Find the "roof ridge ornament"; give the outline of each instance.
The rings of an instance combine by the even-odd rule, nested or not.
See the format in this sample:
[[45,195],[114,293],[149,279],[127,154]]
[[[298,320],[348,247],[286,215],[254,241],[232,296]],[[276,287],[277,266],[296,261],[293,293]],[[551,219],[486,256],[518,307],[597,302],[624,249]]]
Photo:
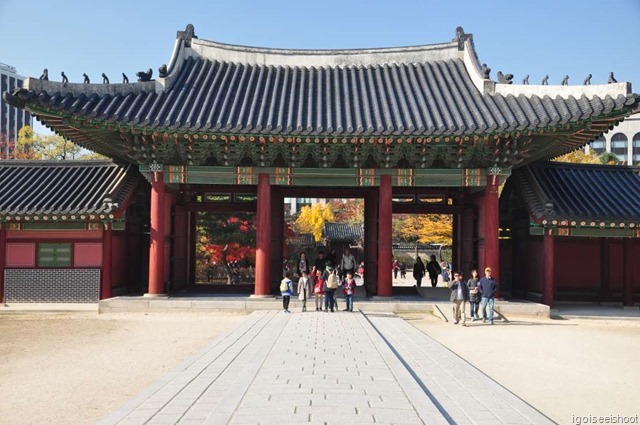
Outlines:
[[529,85],[529,74],[528,74],[523,78],[522,83],[524,85]]
[[565,86],[569,85],[568,80],[569,80],[569,76],[567,75],[565,75],[561,81],[561,85],[564,86]]
[[592,74],[588,74],[588,75],[583,82],[583,85],[591,85],[591,82]]
[[482,74],[484,79],[490,79],[491,68],[488,67],[486,63],[483,63],[481,69]]
[[504,74],[500,71],[497,72],[498,83],[503,84],[512,84],[513,74]]
[[103,80],[103,84],[108,84],[110,83],[109,79],[105,73],[102,73]]
[[85,73],[83,73],[83,79],[84,77],[83,84],[90,84],[90,80],[89,76]]
[[45,81],[49,80],[48,75],[48,69],[45,68],[43,71],[43,72],[39,78],[41,80],[45,80]]
[[464,51],[464,43],[466,40],[471,38],[471,34],[466,34],[461,26],[457,26],[455,36],[452,41],[458,43],[458,50],[462,51],[463,49]]
[[191,40],[194,38],[198,38],[195,34],[195,32],[193,24],[188,24],[185,29],[184,31],[178,31],[177,34],[177,39],[180,39],[184,41],[185,48],[186,47],[190,47],[191,45]]
[[142,71],[135,73],[138,78],[138,82],[146,82],[151,81],[152,76],[153,72],[151,68],[149,68],[146,72]]
[[548,76],[548,74],[543,77],[542,82],[541,84],[544,85],[548,85],[549,74]]
[[62,82],[65,86],[69,81],[68,80],[68,78],[65,74],[63,70],[61,73],[62,81]]
[[617,83],[617,81],[614,76],[614,72],[612,70],[609,74],[608,83],[609,84]]

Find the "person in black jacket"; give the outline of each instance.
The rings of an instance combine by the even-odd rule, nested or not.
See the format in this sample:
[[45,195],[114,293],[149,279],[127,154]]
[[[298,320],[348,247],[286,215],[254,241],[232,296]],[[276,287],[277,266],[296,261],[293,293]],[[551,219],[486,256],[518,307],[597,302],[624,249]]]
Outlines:
[[426,270],[428,272],[431,282],[432,287],[436,287],[437,285],[438,276],[441,274],[442,270],[439,264],[436,259],[435,255],[430,255],[430,261],[427,263]]
[[417,256],[416,262],[413,268],[413,276],[416,281],[417,288],[421,286],[421,281],[425,274],[425,267],[423,262],[422,261],[420,256]]

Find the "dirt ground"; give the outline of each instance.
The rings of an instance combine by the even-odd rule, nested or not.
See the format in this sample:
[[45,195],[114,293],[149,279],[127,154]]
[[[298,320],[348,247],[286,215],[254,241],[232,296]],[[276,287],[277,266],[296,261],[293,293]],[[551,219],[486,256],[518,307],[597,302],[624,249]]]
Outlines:
[[573,416],[599,415],[624,415],[636,417],[640,412],[640,320],[593,320],[589,319],[551,320],[512,317],[509,323],[497,323],[492,326],[476,322],[468,322],[467,328],[443,322],[439,318],[420,315],[402,315],[406,319],[451,350],[560,424],[576,423]]
[[23,313],[0,314],[0,424],[92,424],[144,389],[161,376],[210,343],[214,337],[246,317],[240,314],[212,313],[197,315],[177,314],[173,315],[115,314],[84,313]]

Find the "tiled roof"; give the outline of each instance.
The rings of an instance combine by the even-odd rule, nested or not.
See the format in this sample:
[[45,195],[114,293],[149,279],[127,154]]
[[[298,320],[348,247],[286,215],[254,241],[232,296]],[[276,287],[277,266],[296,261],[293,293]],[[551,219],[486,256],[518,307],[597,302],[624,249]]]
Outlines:
[[[133,166],[124,168],[109,161],[28,161],[12,160],[10,161],[0,161],[0,214],[7,215],[94,214],[114,214],[124,207],[125,202],[142,177]],[[111,208],[103,202],[109,194],[114,203],[118,203],[117,207]]]
[[67,84],[29,79],[24,90],[8,97],[12,103],[63,114],[70,114],[98,121],[174,131],[301,135],[434,135],[485,134],[536,129],[622,113],[638,104],[638,100],[625,83],[600,86],[526,86],[499,84],[484,77],[479,69],[471,37],[463,33],[450,43],[406,48],[332,51],[277,50],[225,45],[196,39],[178,40],[169,69],[169,75],[155,82],[103,86],[98,84]]
[[502,194],[515,190],[520,193],[530,214],[531,220],[539,224],[566,221],[565,225],[575,221],[573,225],[592,221],[597,222],[640,223],[640,169],[636,167],[576,164],[552,162],[539,162],[514,170]]
[[331,223],[329,222],[324,224],[323,233],[327,240],[333,242],[343,242],[347,243],[356,241],[364,237],[364,229],[363,225],[355,225],[347,223]]

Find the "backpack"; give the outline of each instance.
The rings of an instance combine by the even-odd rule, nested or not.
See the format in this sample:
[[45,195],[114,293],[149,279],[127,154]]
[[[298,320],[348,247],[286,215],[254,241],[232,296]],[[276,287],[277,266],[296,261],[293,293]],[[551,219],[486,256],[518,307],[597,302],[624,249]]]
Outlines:
[[331,273],[328,278],[327,281],[327,288],[330,289],[336,289],[338,285],[338,278],[336,274],[335,273]]
[[444,269],[442,269],[442,277],[444,282],[449,282],[450,280],[450,278],[448,270]]
[[280,286],[280,290],[281,292],[285,292],[288,291],[289,287],[288,282],[286,280],[282,280]]

